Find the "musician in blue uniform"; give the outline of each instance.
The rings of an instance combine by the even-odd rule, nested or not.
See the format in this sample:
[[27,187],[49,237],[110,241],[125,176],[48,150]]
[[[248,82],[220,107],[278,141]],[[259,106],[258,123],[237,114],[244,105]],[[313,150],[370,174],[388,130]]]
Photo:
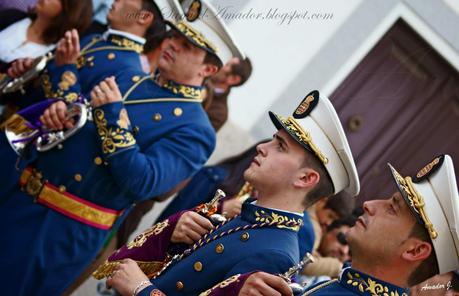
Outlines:
[[[38,87],[35,82],[26,87],[26,93],[22,96],[18,91],[11,95],[10,104],[23,108],[43,100],[60,98],[69,103],[76,101],[81,94],[88,97],[91,90],[103,80],[110,76],[116,76],[120,89],[123,94],[144,74],[134,72],[141,72],[140,54],[146,39],[152,32],[165,31],[165,24],[159,9],[152,0],[145,0],[129,1],[123,0],[114,2],[107,17],[111,27],[102,35],[88,35],[79,42],[79,36],[76,30],[69,30],[60,41],[54,54],[54,58],[49,61],[47,67],[37,80]],[[2,155],[4,169],[0,171],[0,179],[5,180],[5,184],[16,184],[19,173],[13,169],[17,158],[2,133],[0,137],[0,155]],[[30,59],[23,59],[15,62],[8,72],[12,77],[20,77],[31,65]],[[6,197],[11,189],[3,185],[0,189],[0,205]],[[128,71],[136,73],[131,75],[124,75]]]
[[208,219],[197,213],[212,214],[215,210],[212,205],[199,206],[193,211],[183,211],[157,224],[114,253],[93,275],[97,278],[108,276],[107,284],[125,295],[197,295],[225,279],[239,283],[238,275],[255,270],[283,273],[299,262],[298,237],[297,232],[302,222],[302,211],[322,197],[347,189],[353,196],[359,192],[359,181],[349,146],[336,112],[328,99],[314,90],[304,98],[291,117],[285,118],[270,112],[271,119],[279,130],[271,141],[257,146],[257,154],[244,174],[245,179],[258,191],[256,203],[244,203],[240,215],[214,228]]
[[[159,71],[155,77],[142,76],[142,72],[127,68],[116,76],[107,78],[94,88],[88,96],[92,109],[89,120],[82,128],[59,145],[47,151],[37,152],[34,145],[29,146],[31,156],[20,163],[23,168],[20,176],[0,210],[0,228],[4,243],[0,244],[0,253],[9,255],[0,258],[0,279],[3,295],[59,295],[83,270],[97,254],[108,232],[122,220],[133,203],[159,195],[170,190],[180,182],[189,177],[203,165],[213,151],[215,143],[214,131],[202,107],[202,82],[209,75],[216,72],[221,64],[234,55],[240,55],[226,30],[220,30],[219,34],[207,38],[205,32],[200,33],[190,25],[177,23],[160,60]],[[10,126],[10,131],[17,129],[21,131],[31,129],[38,122],[50,128],[59,129],[77,124],[66,119],[65,110],[73,108],[80,99],[71,104],[66,100],[57,99],[39,118],[26,118],[18,115],[16,125]],[[215,51],[206,45],[218,44],[220,51]],[[196,35],[186,34],[191,31]]]
[[[435,158],[412,177],[404,177],[390,165],[389,166],[398,190],[388,200],[374,200],[363,203],[364,214],[360,216],[357,223],[346,235],[352,254],[352,266],[343,269],[338,279],[320,283],[308,289],[303,295],[319,296],[324,295],[394,295],[405,296],[409,294],[408,289],[436,275],[458,270],[459,266],[459,196],[452,159],[447,155],[442,155]],[[235,295],[240,291],[241,295],[255,295],[264,286],[264,295],[288,290],[287,286],[279,277],[263,273],[241,276],[248,281],[236,287],[216,288],[210,295]],[[447,295],[447,287],[439,287],[439,293]],[[222,294],[225,290],[229,293]]]

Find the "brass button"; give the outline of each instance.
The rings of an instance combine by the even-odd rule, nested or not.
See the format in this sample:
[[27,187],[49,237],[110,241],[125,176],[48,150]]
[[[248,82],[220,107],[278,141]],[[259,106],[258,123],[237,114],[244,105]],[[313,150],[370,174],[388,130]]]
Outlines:
[[181,108],[177,107],[176,107],[173,112],[174,112],[174,115],[178,117],[182,115],[183,114],[183,110]]
[[180,281],[176,282],[176,289],[178,290],[182,290],[184,288],[184,284]]
[[101,165],[103,162],[102,158],[101,157],[97,157],[94,159],[94,163],[97,165]]
[[79,174],[75,174],[74,178],[77,182],[81,182],[82,178],[83,177]]
[[132,77],[132,81],[134,82],[138,82],[140,80],[140,76],[136,75]]
[[201,262],[199,261],[198,261],[194,263],[194,267],[195,271],[199,272],[201,271],[203,266]]
[[240,236],[241,241],[247,241],[249,238],[249,234],[248,232],[244,232],[243,234],[242,232],[241,238]]
[[66,187],[64,185],[60,185],[59,188],[59,192],[64,193],[66,191]]
[[215,252],[219,254],[223,253],[224,249],[224,245],[220,243],[216,246],[215,251]]
[[111,60],[115,59],[116,55],[113,53],[109,53],[107,56],[108,59]]
[[153,120],[155,121],[159,121],[163,118],[162,117],[160,113],[155,113],[153,117]]

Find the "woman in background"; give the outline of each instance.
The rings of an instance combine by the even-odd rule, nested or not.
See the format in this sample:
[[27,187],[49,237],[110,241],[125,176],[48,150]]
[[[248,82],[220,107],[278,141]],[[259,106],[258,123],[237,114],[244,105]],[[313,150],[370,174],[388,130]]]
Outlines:
[[90,25],[92,17],[92,4],[91,0],[38,0],[36,4],[28,13],[18,10],[11,9],[0,11],[0,63],[4,65],[20,58],[34,58],[45,54],[54,48],[56,43],[63,37],[66,31],[74,28],[78,30],[80,34]]

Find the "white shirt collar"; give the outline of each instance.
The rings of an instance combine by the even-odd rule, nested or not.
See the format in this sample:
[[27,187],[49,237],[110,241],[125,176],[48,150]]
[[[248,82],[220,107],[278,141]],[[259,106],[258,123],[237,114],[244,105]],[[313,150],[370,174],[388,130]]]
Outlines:
[[122,36],[132,40],[143,45],[146,41],[146,39],[142,37],[140,37],[131,33],[125,32],[126,31],[121,31],[110,28],[108,28],[108,30],[102,35],[105,40],[107,39],[109,35],[113,34]]

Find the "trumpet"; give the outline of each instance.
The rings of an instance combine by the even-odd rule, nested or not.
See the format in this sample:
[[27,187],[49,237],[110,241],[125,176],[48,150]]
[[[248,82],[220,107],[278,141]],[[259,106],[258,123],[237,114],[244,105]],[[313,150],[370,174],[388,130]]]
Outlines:
[[68,107],[66,119],[73,119],[75,123],[73,127],[69,129],[61,131],[55,131],[47,129],[40,121],[39,118],[43,113],[55,100],[49,100],[31,106],[15,114],[4,124],[6,137],[13,150],[20,156],[24,156],[26,150],[32,143],[36,147],[37,151],[42,152],[48,151],[57,146],[58,149],[62,149],[64,141],[73,135],[83,127],[87,121],[92,119],[91,113],[92,109],[87,100],[80,100],[84,102],[73,103]]
[[16,78],[13,78],[7,75],[0,80],[0,91],[4,94],[19,91],[23,94],[25,93],[24,86],[25,84],[38,76],[45,68],[49,60],[51,60],[54,56],[52,52],[48,52],[48,53],[35,59],[30,69],[21,76]]
[[300,262],[296,265],[292,267],[286,272],[282,274],[279,274],[280,277],[287,282],[288,286],[292,289],[293,295],[299,295],[303,292],[305,285],[306,284],[301,284],[293,282],[292,282],[291,278],[306,265],[314,262],[315,260],[314,256],[307,252]]
[[201,205],[197,208],[197,211],[210,219],[213,224],[216,225],[224,222],[227,220],[224,216],[217,213],[216,212],[218,207],[218,203],[222,198],[226,197],[226,195],[221,189],[217,189],[214,196],[211,201]]

